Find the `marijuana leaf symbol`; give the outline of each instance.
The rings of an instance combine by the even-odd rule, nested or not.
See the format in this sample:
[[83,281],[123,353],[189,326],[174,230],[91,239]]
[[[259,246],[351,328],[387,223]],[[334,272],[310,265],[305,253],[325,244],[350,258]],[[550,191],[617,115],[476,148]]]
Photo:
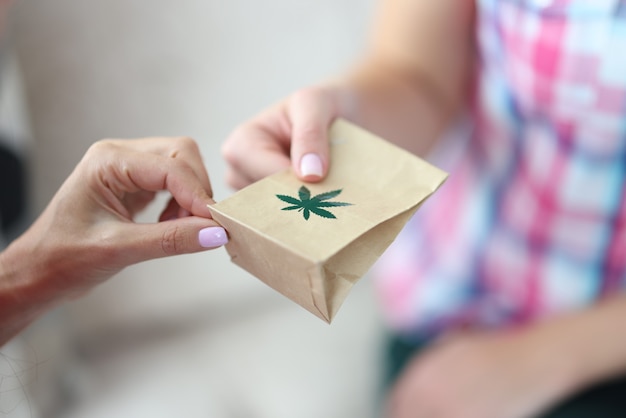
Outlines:
[[303,185],[298,191],[299,199],[286,195],[277,194],[276,197],[285,202],[291,205],[281,209],[286,211],[293,210],[298,210],[298,212],[303,212],[304,219],[308,220],[310,216],[310,212],[325,218],[337,218],[334,214],[329,211],[321,208],[326,208],[353,205],[349,203],[339,202],[330,202],[329,200],[336,197],[341,193],[342,189],[322,193],[312,197],[308,188]]

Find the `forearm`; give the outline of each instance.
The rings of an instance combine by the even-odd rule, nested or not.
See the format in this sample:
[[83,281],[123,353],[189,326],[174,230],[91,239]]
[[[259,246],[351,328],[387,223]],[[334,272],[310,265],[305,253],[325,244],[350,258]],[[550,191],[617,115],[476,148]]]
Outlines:
[[338,84],[344,88],[342,102],[347,103],[348,116],[360,125],[419,155],[424,154],[441,133],[467,106],[475,56],[474,33],[475,10],[473,1],[453,0],[439,0],[435,2],[418,2],[410,0],[382,0],[373,30],[372,37],[363,60]]
[[[46,284],[47,278],[42,275],[43,270],[37,267],[41,260],[34,248],[28,252],[19,239],[0,254],[0,347],[18,333],[52,305],[52,298],[50,294],[50,290]],[[26,239],[22,236],[21,240]]]
[[415,74],[406,73],[399,69],[388,68],[382,63],[368,63],[337,84],[341,102],[345,110],[346,117],[363,127],[415,154],[425,156],[442,134],[459,113],[460,107],[457,103],[452,104],[443,99],[436,86],[426,79]]
[[566,395],[620,375],[626,373],[626,333],[621,332],[626,314],[626,295],[618,295],[596,304],[588,309],[552,319],[538,325],[531,331],[531,338],[538,342],[537,349],[545,352],[546,366],[554,370],[552,377],[557,388]]
[[[60,229],[54,229],[51,225],[51,213],[55,212],[54,199],[41,216],[19,237],[8,246],[0,255],[0,345],[5,343],[38,317],[77,291],[75,273],[80,262],[91,248],[84,249],[85,245],[75,246],[71,245],[72,240],[61,237]],[[73,228],[69,224],[60,222],[62,230],[71,232]],[[74,208],[80,206],[74,201]],[[83,235],[87,234],[85,228]]]

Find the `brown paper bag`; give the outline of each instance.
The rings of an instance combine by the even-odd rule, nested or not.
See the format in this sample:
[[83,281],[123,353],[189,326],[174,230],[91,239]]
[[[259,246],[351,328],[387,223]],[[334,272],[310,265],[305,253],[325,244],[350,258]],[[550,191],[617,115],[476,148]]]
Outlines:
[[353,284],[363,276],[393,240],[421,203],[441,185],[447,174],[413,155],[344,120],[336,120],[330,128],[330,173],[323,182],[305,184],[296,178],[291,169],[270,176],[243,189],[212,207],[213,216],[229,232],[230,242],[225,246],[233,262],[322,319],[330,323]]

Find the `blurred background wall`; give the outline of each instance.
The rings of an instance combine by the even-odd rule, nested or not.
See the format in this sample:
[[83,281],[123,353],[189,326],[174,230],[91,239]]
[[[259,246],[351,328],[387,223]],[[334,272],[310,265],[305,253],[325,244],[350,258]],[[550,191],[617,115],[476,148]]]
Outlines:
[[[38,373],[21,405],[3,413],[38,417],[105,417],[324,418],[373,417],[378,400],[379,345],[382,331],[370,280],[364,278],[355,288],[330,327],[230,263],[224,249],[212,252],[149,262],[128,269],[89,295],[56,311],[34,324],[19,341]],[[105,137],[127,138],[158,135],[188,135],[198,140],[213,182],[216,201],[233,193],[224,185],[220,145],[236,125],[298,88],[333,75],[345,69],[363,50],[375,0],[175,0],[18,0],[11,16],[16,75],[13,82],[22,85],[28,116],[19,118],[28,138],[28,159],[31,172],[31,211],[37,215],[92,142]],[[165,196],[142,217],[143,222],[155,219]]]

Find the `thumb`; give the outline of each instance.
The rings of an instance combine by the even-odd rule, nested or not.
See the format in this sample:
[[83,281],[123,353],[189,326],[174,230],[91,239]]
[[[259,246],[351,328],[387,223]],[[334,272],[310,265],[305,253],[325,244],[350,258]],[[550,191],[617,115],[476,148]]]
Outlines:
[[292,97],[290,103],[290,113],[292,125],[291,157],[295,173],[303,180],[311,182],[321,181],[327,175],[329,164],[329,147],[328,130],[331,123],[337,116],[338,110],[333,94],[327,89],[321,88],[310,88],[295,93]]
[[129,246],[127,254],[132,257],[131,264],[151,259],[193,253],[219,247],[227,243],[228,239],[226,231],[216,222],[210,219],[192,216],[151,224],[129,224],[124,232],[126,237],[132,241]]

